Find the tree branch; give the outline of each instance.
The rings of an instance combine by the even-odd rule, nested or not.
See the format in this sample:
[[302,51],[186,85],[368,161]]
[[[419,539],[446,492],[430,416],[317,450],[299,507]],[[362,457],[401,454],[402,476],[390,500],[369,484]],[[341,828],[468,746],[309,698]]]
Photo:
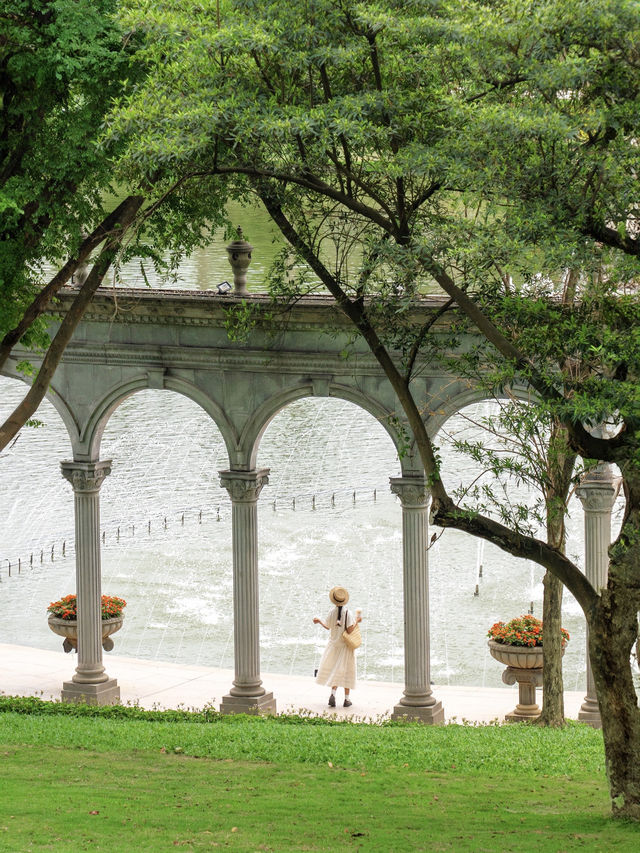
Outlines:
[[[350,174],[351,170],[351,153],[345,136],[342,132],[339,137],[344,157],[345,165],[345,173],[347,180],[347,194],[351,196],[352,192],[350,184],[351,180]],[[325,103],[329,103],[332,99],[332,92],[326,66],[323,62],[320,66],[320,74],[323,91],[325,99]],[[335,166],[339,166],[337,156],[335,156]]]
[[393,212],[387,203],[371,185],[365,182],[354,172],[346,168],[331,151],[326,151],[327,155],[332,161],[337,170],[346,178],[348,182],[351,182],[364,192],[365,195],[377,203],[385,212],[389,218],[389,222],[394,222],[394,229],[395,227],[394,216]]
[[427,334],[433,326],[455,303],[454,299],[449,299],[444,305],[439,308],[437,312],[425,323],[414,340],[409,355],[404,379],[408,382],[410,380],[416,358]]
[[489,541],[516,557],[533,560],[549,570],[564,583],[574,596],[585,612],[590,611],[598,600],[598,595],[583,573],[560,551],[537,538],[523,535],[490,518],[480,515],[464,517],[463,512],[451,503],[444,504],[434,496],[431,513],[431,522],[437,525],[461,530]]
[[[432,275],[445,292],[452,298],[486,338],[516,369],[525,373],[529,383],[542,398],[549,402],[563,402],[562,396],[552,384],[542,376],[530,359],[526,356],[510,341],[503,334],[475,303],[431,257],[421,259],[425,269]],[[614,462],[626,457],[624,431],[610,439],[600,439],[591,435],[582,424],[564,419],[563,421],[571,437],[571,444],[584,457]]]
[[404,411],[418,447],[433,499],[432,508],[433,522],[441,526],[459,529],[492,542],[515,556],[532,559],[546,567],[568,587],[584,609],[588,610],[594,606],[598,596],[582,572],[560,552],[540,540],[516,532],[490,518],[480,515],[469,516],[457,507],[448,495],[440,476],[434,449],[419,411],[407,383],[396,367],[391,357],[368,320],[362,299],[352,301],[288,220],[278,203],[265,188],[259,193],[267,210],[285,237],[305,259],[335,299],[340,308],[359,330],[390,382]]
[[139,196],[130,196],[120,211],[119,220],[112,230],[108,241],[83,285],[63,319],[45,355],[36,378],[23,400],[0,427],[0,450],[4,449],[23,426],[26,420],[34,414],[44,397],[65,349],[95,292],[99,286],[117,254],[123,237],[130,226],[143,202],[143,198]]
[[52,299],[71,277],[77,268],[104,239],[109,236],[113,228],[117,226],[123,214],[129,207],[135,199],[139,199],[141,205],[143,197],[135,196],[129,196],[119,204],[117,208],[105,218],[83,242],[74,258],[69,259],[61,269],[37,295],[25,311],[18,325],[7,333],[0,343],[0,369],[4,366],[13,348],[26,333],[38,317],[46,311]]
[[634,239],[628,236],[621,236],[617,230],[601,223],[597,223],[594,219],[589,218],[586,224],[581,230],[584,235],[592,238],[612,248],[618,249],[629,255],[636,257],[640,255],[640,239]]
[[258,179],[263,178],[268,178],[276,180],[282,183],[292,183],[320,193],[342,204],[347,208],[369,219],[386,231],[392,234],[397,230],[395,223],[385,217],[377,210],[356,199],[336,190],[330,185],[313,175],[308,173],[304,176],[287,173],[283,173],[251,166],[239,166],[227,167],[219,166],[215,171],[211,170],[208,174],[244,174]]

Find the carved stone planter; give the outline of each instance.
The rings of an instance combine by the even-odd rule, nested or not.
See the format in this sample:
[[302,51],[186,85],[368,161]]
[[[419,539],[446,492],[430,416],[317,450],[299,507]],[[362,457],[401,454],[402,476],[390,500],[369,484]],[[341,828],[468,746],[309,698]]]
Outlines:
[[505,664],[507,668],[501,677],[505,684],[514,685],[517,681],[519,688],[519,701],[514,711],[504,716],[506,721],[532,720],[539,716],[541,710],[536,702],[535,689],[542,685],[543,650],[541,646],[532,647],[505,645],[489,639],[488,644],[491,655],[500,663]]
[[[52,615],[48,617],[48,623],[51,630],[56,634],[64,638],[63,645],[64,652],[70,652],[77,649],[78,643],[78,637],[77,620],[64,620]],[[110,619],[102,620],[102,646],[105,651],[111,651],[115,645],[110,635],[121,629],[125,617],[122,615]]]

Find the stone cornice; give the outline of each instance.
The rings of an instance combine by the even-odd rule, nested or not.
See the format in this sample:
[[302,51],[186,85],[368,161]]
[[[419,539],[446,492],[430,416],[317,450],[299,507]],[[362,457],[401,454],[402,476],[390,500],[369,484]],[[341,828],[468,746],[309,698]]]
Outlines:
[[[380,367],[373,357],[367,354],[354,354],[347,359],[341,358],[339,354],[290,351],[267,351],[243,349],[159,347],[151,348],[112,345],[96,346],[75,345],[71,343],[63,356],[64,363],[78,363],[118,365],[150,365],[178,369],[213,369],[232,370],[237,369],[259,373],[283,372],[290,374],[306,375],[327,374],[333,376],[380,375]],[[443,375],[435,366],[432,371],[426,369],[421,371],[421,378]]]
[[592,483],[584,483],[576,488],[576,494],[582,504],[583,508],[586,513],[611,513],[616,497],[616,488],[612,485]]
[[[67,347],[63,356],[63,364],[105,364],[111,366],[139,366],[182,370],[197,369],[237,370],[259,373],[280,373],[315,376],[321,373],[333,377],[351,377],[355,374],[374,376],[380,376],[380,366],[369,352],[351,354],[348,358],[342,358],[338,352],[326,352],[280,349],[252,349],[230,343],[227,347],[144,345],[129,343],[87,343],[72,341]],[[425,365],[419,373],[422,380],[443,375],[437,365]],[[38,359],[29,351],[16,348],[13,354],[15,358],[23,358],[34,362]]]
[[[100,288],[83,316],[82,322],[91,323],[128,324],[148,324],[182,326],[223,327],[227,310],[243,301],[239,297],[231,295],[222,296],[213,291],[168,290],[117,288]],[[302,298],[279,319],[284,331],[317,331],[321,328],[351,329],[351,323],[339,310],[331,296],[315,295]],[[446,300],[438,295],[417,300],[413,316],[418,324],[443,305]],[[71,288],[65,288],[60,291],[54,310],[62,314],[70,305],[77,291]],[[272,311],[274,306],[269,296],[261,294],[251,294],[243,300],[248,304]],[[446,319],[441,319],[437,325],[445,329],[450,325]]]
[[[261,373],[283,373],[303,375],[327,374],[333,376],[351,376],[355,373],[360,374],[380,375],[380,367],[372,357],[356,355],[344,360],[338,354],[283,351],[271,351],[242,349],[230,350],[221,348],[187,347],[149,347],[111,344],[99,345],[72,344],[64,351],[63,362],[67,364],[105,364],[111,366],[121,366],[162,367],[172,369],[240,370]],[[37,361],[32,353],[16,348],[14,356]]]

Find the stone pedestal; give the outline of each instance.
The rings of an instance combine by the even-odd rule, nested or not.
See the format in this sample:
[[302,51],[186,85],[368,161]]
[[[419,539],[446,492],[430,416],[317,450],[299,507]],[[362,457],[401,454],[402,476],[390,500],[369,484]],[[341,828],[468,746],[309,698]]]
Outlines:
[[107,680],[99,683],[77,683],[73,681],[63,682],[63,688],[61,692],[61,698],[63,702],[74,702],[82,704],[95,705],[103,705],[118,704],[120,700],[120,688],[116,679],[107,677]]
[[511,722],[528,721],[536,718],[540,715],[541,710],[536,701],[536,688],[542,686],[542,668],[522,669],[516,667],[508,666],[501,677],[505,684],[512,685],[518,682],[519,692],[518,703],[513,711],[505,715],[505,720]]
[[220,484],[228,490],[232,503],[233,593],[234,617],[234,647],[235,677],[229,693],[223,697],[220,709],[223,713],[276,713],[276,704],[273,694],[265,692],[260,675],[259,613],[258,571],[257,501],[263,487],[268,481],[268,468],[250,471],[220,471]]
[[272,692],[266,692],[264,687],[262,695],[243,696],[233,694],[235,687],[232,687],[229,694],[224,695],[220,706],[220,712],[227,714],[231,714],[240,713],[254,715],[276,714],[277,708],[276,701]]
[[505,684],[514,685],[517,681],[519,688],[519,700],[515,710],[505,715],[505,721],[514,722],[534,719],[540,715],[541,710],[537,704],[535,690],[542,685],[542,678],[544,659],[544,651],[542,646],[515,646],[496,642],[495,640],[488,640],[488,647],[491,654],[495,659],[506,666],[506,670],[502,673],[502,680]]
[[432,724],[444,722],[444,713],[441,702],[433,696],[430,685],[430,646],[429,623],[428,562],[427,548],[428,540],[428,509],[430,497],[424,477],[403,477],[390,479],[392,492],[399,496],[402,504],[403,536],[403,579],[405,688],[402,696],[392,713],[393,719],[406,718]]
[[[585,546],[585,573],[587,578],[597,591],[605,587],[607,583],[609,562],[608,549],[611,543],[611,514],[617,491],[611,466],[607,463],[601,463],[596,469],[584,476],[576,492],[582,503],[584,512]],[[589,656],[589,635],[587,626],[587,694],[579,712],[578,719],[596,728],[601,728],[602,724],[600,714]]]
[[100,516],[99,511],[99,490],[105,478],[111,471],[111,461],[95,462],[76,462],[66,461],[61,463],[62,474],[72,484],[74,492],[76,568],[76,589],[78,616],[78,663],[72,680],[63,684],[62,700],[98,704],[112,704],[120,699],[120,690],[115,679],[108,677],[102,662],[101,574]]

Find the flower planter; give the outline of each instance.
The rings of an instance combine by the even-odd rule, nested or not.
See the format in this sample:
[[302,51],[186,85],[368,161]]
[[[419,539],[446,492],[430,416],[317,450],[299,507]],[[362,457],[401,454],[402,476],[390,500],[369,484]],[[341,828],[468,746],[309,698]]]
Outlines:
[[536,702],[535,689],[542,685],[543,646],[513,646],[489,640],[488,644],[491,655],[499,662],[507,666],[502,676],[503,683],[511,685],[518,683],[519,691],[519,700],[515,710],[505,716],[505,720],[512,722],[536,719],[540,714],[540,709]]
[[[63,645],[64,652],[70,652],[77,649],[78,643],[78,625],[77,620],[66,620],[50,615],[48,618],[48,623],[51,630],[56,634],[64,638]],[[114,643],[110,636],[121,628],[125,617],[122,615],[117,617],[102,620],[102,646],[105,651],[109,651],[113,649]]]
[[[517,681],[519,688],[519,701],[514,711],[504,716],[506,721],[518,721],[534,719],[540,715],[540,709],[536,702],[535,690],[542,685],[543,659],[543,646],[515,646],[490,640],[488,644],[491,655],[498,661],[507,667],[502,676],[504,684],[514,685]],[[564,643],[561,651],[564,656]]]
[[488,644],[491,655],[502,664],[515,668],[524,669],[531,669],[542,668],[543,664],[543,646],[515,646],[497,642],[493,640],[489,640]]

